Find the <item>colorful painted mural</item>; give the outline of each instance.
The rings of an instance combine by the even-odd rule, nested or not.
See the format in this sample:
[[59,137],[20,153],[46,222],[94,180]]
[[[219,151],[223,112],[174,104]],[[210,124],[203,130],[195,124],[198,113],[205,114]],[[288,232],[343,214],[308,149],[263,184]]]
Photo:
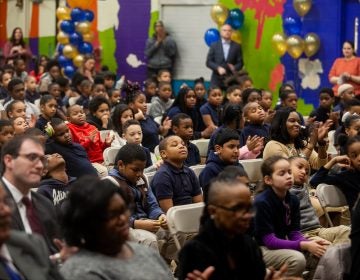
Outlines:
[[[271,44],[272,36],[276,33],[284,33],[283,22],[287,16],[299,17],[293,7],[293,0],[218,0],[229,9],[240,8],[245,17],[241,33],[245,64],[246,69],[249,73],[257,87],[271,90],[277,100],[277,89],[283,81],[289,81],[293,83],[301,97],[299,110],[306,115],[318,102],[317,92],[321,86],[329,86],[327,75],[334,59],[340,55],[340,48],[342,40],[352,38],[342,38],[344,33],[340,24],[345,16],[338,12],[349,1],[334,0],[332,5],[326,5],[326,0],[313,1],[313,5],[308,14],[301,18],[301,37],[310,32],[316,33],[320,38],[321,46],[317,54],[310,58],[302,56],[297,60],[286,54],[282,57],[274,50]],[[90,0],[86,3],[95,14],[94,22],[91,27],[95,34],[94,47],[100,53],[103,65],[107,66],[119,75],[125,74],[131,80],[141,81],[145,79],[146,59],[144,55],[144,48],[146,40],[153,32],[152,27],[153,23],[159,16],[159,0],[154,0]],[[44,54],[49,56],[53,55],[56,44],[55,36],[56,32],[55,1],[45,0],[41,4],[26,0],[22,8],[16,7],[16,1],[10,0],[1,0],[0,5],[0,47],[5,43],[14,27],[19,26],[23,29],[34,55]],[[60,4],[64,5],[66,0],[61,0]],[[73,2],[79,0],[69,0]]]

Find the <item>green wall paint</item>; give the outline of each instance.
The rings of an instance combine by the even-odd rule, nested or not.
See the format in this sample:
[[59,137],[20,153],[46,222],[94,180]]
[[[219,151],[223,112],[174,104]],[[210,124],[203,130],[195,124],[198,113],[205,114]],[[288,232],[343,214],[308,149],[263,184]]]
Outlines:
[[117,68],[117,63],[115,55],[116,48],[116,44],[114,32],[114,28],[110,28],[105,30],[98,33],[99,35],[100,46],[102,46],[101,55],[102,61],[102,65],[107,65],[111,71],[116,72]]

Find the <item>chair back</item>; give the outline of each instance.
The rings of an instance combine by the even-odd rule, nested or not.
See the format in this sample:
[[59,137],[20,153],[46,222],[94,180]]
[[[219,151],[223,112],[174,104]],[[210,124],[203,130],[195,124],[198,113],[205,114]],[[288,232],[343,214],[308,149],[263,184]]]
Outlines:
[[115,164],[115,160],[116,156],[120,149],[120,147],[109,147],[105,149],[103,153],[104,162],[105,166],[110,166]]
[[197,146],[198,149],[201,157],[207,157],[207,153],[209,144],[209,139],[196,139],[198,140],[193,140],[190,142]]
[[245,170],[248,175],[250,183],[256,183],[263,180],[263,179],[261,171],[261,166],[263,162],[263,159],[251,159],[247,160],[240,160],[239,163],[243,166]]
[[203,165],[199,164],[199,165],[190,166],[190,167],[194,172],[197,178],[199,178],[199,176],[201,172],[205,167],[205,165]]

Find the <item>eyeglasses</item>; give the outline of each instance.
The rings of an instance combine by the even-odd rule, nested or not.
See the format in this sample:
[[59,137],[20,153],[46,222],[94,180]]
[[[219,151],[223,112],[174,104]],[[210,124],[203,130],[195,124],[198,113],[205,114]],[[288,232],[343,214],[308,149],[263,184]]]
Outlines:
[[227,207],[220,205],[214,205],[214,206],[224,210],[227,211],[235,213],[246,214],[246,213],[253,214],[255,213],[255,208],[252,204],[250,205],[246,205],[246,206],[242,204],[239,204],[231,207]]
[[25,158],[34,164],[37,164],[40,160],[44,167],[48,166],[47,165],[48,161],[47,157],[43,155],[39,155],[35,153],[31,153],[27,154],[19,154],[18,157],[23,157]]

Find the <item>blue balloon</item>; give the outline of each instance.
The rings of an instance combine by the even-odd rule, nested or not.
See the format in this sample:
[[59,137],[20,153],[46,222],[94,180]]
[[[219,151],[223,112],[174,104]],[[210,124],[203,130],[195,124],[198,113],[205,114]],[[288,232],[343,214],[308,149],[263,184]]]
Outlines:
[[210,28],[205,32],[204,39],[207,45],[209,46],[213,43],[220,40],[220,34],[218,30],[214,28]]
[[71,65],[69,65],[63,68],[63,70],[64,74],[68,77],[71,78],[73,77],[75,73],[75,68]]
[[69,59],[62,55],[61,54],[58,58],[58,61],[61,67],[65,68],[67,66],[71,66],[72,64],[72,60]]
[[93,48],[91,44],[87,42],[83,42],[79,44],[78,49],[81,54],[91,54],[93,52]]
[[296,35],[301,35],[302,23],[300,19],[301,18],[286,17],[283,22],[283,27],[287,36]]
[[242,11],[239,9],[238,8],[230,10],[228,18],[226,21],[226,23],[230,25],[234,30],[239,29],[243,26],[244,20],[244,15]]
[[86,21],[92,22],[94,19],[94,13],[90,10],[84,10],[85,20]]
[[73,33],[75,31],[75,27],[74,23],[68,20],[65,20],[61,22],[60,27],[61,30],[66,33],[69,34]]
[[74,10],[73,8],[71,12],[70,16],[71,14],[71,19],[73,22],[77,22],[84,21],[85,19],[85,13],[82,9],[78,8],[74,8]]
[[59,44],[57,50],[58,54],[61,55],[63,54],[63,50],[64,46],[63,44]]
[[69,40],[71,44],[76,46],[80,45],[83,41],[82,35],[76,32],[73,33],[69,35]]

